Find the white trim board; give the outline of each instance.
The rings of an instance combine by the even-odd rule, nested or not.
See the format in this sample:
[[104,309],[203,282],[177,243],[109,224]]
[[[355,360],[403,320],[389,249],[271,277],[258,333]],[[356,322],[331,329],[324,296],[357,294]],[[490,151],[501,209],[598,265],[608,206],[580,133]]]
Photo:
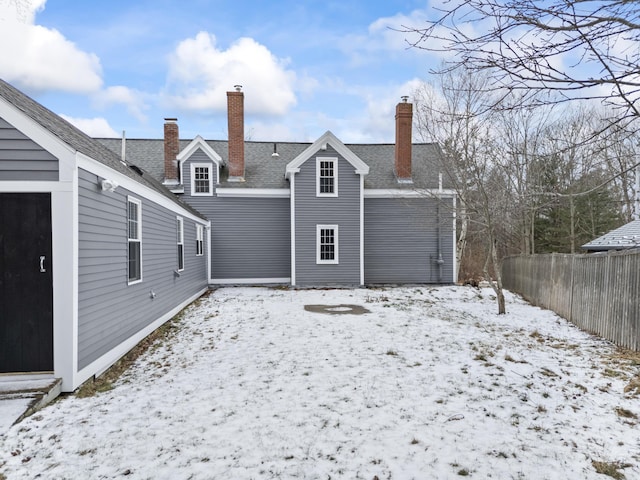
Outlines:
[[291,283],[294,287],[296,284],[296,213],[295,190],[295,175],[292,175],[290,179],[290,185],[292,193],[290,197],[290,211],[291,247],[290,245],[291,253]]
[[210,284],[221,285],[250,285],[273,284],[287,284],[291,283],[291,277],[272,277],[270,278],[227,278],[209,279]]
[[360,273],[360,285],[364,285],[365,274],[364,271],[364,241],[365,243],[364,234],[364,178],[361,174],[360,179],[360,193],[359,197],[360,207],[359,217],[360,225],[359,238],[360,242],[359,251]]
[[78,154],[78,167],[102,178],[116,181],[120,187],[130,191],[136,196],[142,197],[155,203],[175,213],[201,224],[208,225],[208,221],[193,214],[157,191],[140,183],[129,177],[93,159],[82,154]]
[[73,182],[43,181],[26,181],[0,181],[0,192],[11,193],[46,193],[72,191],[73,189]]
[[76,151],[69,145],[45,127],[27,115],[5,99],[0,96],[0,115],[4,120],[58,159],[59,181],[72,181],[75,174],[75,167],[74,158]]
[[215,192],[218,197],[229,198],[252,198],[250,197],[259,198],[291,198],[291,193],[290,189],[280,189],[258,188],[217,188]]
[[450,198],[458,196],[455,190],[447,189],[368,189],[364,189],[364,198],[445,198]]
[[356,155],[342,142],[331,132],[327,131],[311,145],[301,153],[293,160],[287,164],[285,176],[288,180],[294,174],[299,172],[300,166],[320,151],[325,151],[327,144],[331,145],[336,151],[340,155],[354,167],[356,174],[365,175],[369,173],[369,166]]

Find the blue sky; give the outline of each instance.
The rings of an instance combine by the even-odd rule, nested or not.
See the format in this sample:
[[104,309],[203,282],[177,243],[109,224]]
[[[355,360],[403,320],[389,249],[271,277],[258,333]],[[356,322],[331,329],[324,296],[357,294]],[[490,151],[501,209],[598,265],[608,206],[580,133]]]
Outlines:
[[389,28],[420,23],[428,13],[428,0],[288,1],[246,0],[242,2],[194,0],[175,1],[151,0],[101,2],[61,0],[0,0],[0,43],[13,46],[0,55],[0,76],[93,136],[119,136],[124,129],[128,138],[161,138],[164,117],[178,117],[181,137],[190,139],[199,134],[210,139],[226,139],[226,91],[241,83],[245,92],[246,136],[252,140],[312,141],[329,129],[345,142],[393,142],[394,130],[394,108],[401,95],[409,95],[439,61],[432,53],[407,48],[404,35]]

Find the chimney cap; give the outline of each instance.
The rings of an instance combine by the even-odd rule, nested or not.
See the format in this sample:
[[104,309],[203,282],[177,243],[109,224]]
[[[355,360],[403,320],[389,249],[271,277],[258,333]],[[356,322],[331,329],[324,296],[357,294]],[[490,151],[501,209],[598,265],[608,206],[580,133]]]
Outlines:
[[404,95],[402,96],[401,97],[402,103],[407,103],[409,98],[409,96],[408,95]]
[[239,92],[242,91],[242,85],[237,84],[235,85],[234,86],[235,91]]
[[169,117],[171,118],[166,118],[164,119],[166,123],[176,123],[178,119],[173,117]]

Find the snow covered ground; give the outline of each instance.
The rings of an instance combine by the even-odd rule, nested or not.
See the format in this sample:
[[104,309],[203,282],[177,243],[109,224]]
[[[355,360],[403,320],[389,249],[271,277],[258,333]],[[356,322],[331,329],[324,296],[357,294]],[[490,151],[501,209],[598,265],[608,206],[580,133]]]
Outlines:
[[[640,478],[640,401],[623,391],[640,368],[634,361],[616,357],[613,346],[581,331],[551,313],[528,305],[517,297],[508,294],[508,315],[498,316],[491,291],[460,287],[296,291],[260,288],[221,288],[187,310],[176,335],[143,355],[110,391],[86,399],[68,396],[10,429],[0,440],[0,478],[93,479],[121,478],[150,479],[454,479],[460,477],[506,479],[606,479],[591,462],[618,466],[627,479]],[[358,304],[371,311],[362,315],[314,313],[303,309],[308,304]]]

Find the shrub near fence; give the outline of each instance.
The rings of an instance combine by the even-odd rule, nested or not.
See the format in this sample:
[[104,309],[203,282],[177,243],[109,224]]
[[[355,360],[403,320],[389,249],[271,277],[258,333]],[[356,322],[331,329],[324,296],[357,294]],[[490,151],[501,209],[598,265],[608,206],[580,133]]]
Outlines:
[[554,254],[519,256],[508,257],[503,260],[502,271],[504,288],[519,294],[533,304],[552,310],[584,330],[601,336],[624,348],[640,351],[640,250],[582,255]]

